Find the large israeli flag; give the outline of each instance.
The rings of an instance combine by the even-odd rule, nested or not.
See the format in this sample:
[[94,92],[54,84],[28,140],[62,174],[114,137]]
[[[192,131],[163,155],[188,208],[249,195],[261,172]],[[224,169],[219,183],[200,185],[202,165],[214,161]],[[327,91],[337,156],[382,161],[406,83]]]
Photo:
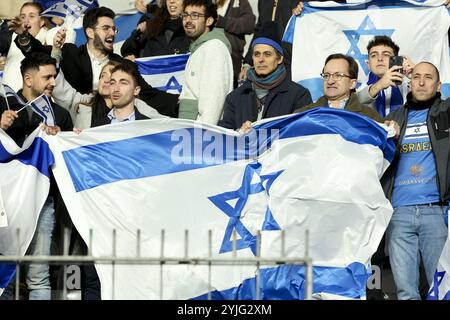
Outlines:
[[[53,155],[43,137],[40,129],[36,129],[26,140],[21,148],[0,128],[0,196],[2,204],[0,210],[1,219],[4,223],[0,225],[0,255],[24,255],[32,239],[40,212],[49,193],[49,168],[54,162]],[[15,265],[0,263],[0,293],[8,284],[14,275],[15,271]]]
[[[345,111],[320,108],[304,113],[260,122],[250,134],[242,137],[233,131],[210,125],[200,126],[195,121],[172,119],[150,120],[122,123],[85,130],[78,136],[72,133],[63,133],[47,138],[57,160],[53,171],[73,222],[87,244],[91,243],[93,256],[135,257],[139,249],[140,257],[205,258],[231,258],[233,231],[237,233],[237,258],[252,258],[258,253],[256,234],[261,231],[260,257],[274,258],[282,255],[282,233],[286,236],[284,245],[286,258],[302,258],[305,254],[305,231],[309,230],[309,254],[314,263],[314,295],[363,299],[368,275],[367,266],[381,239],[392,213],[392,207],[384,195],[379,180],[394,155],[394,144],[381,126],[366,117]],[[256,299],[256,265],[213,265],[209,274],[207,265],[117,265],[96,264],[100,280],[102,299],[206,299],[209,291],[213,299]],[[261,299],[304,299],[305,269],[302,265],[263,265],[261,269],[259,290]],[[94,230],[93,239],[89,239],[89,229]],[[165,230],[164,243],[161,239],[161,229]],[[210,248],[208,230],[212,231]],[[190,232],[185,243],[185,230]],[[117,234],[114,242],[113,229]]]
[[366,48],[369,41],[376,35],[388,35],[400,46],[400,55],[409,56],[414,62],[429,61],[438,67],[443,85],[442,92],[444,97],[450,97],[450,60],[447,31],[450,25],[450,17],[448,11],[443,4],[444,0],[401,1],[367,0],[357,3],[341,4],[330,1],[321,2],[315,1],[305,3],[302,15],[291,19],[285,31],[284,40],[293,44],[292,75],[293,80],[300,83],[309,89],[314,100],[323,95],[323,83],[319,75],[322,70],[326,57],[334,53],[341,53],[353,56],[358,63],[360,68],[358,80],[360,84],[366,84],[369,71],[366,62],[368,57]]
[[153,87],[163,91],[176,94],[180,94],[184,80],[184,73],[189,54],[178,54],[174,55],[159,56],[136,59],[136,64],[138,65],[139,71],[145,80]]

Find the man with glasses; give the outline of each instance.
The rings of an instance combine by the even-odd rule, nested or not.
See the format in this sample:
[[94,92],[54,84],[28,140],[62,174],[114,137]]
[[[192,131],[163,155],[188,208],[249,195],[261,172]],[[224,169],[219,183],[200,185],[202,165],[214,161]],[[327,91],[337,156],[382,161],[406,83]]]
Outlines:
[[215,5],[209,0],[185,0],[182,16],[183,27],[187,36],[193,41],[190,47],[191,54],[186,64],[184,83],[179,102],[179,118],[190,119],[216,125],[221,117],[226,95],[233,90],[233,67],[231,57],[231,46],[222,29],[214,28],[218,17]]
[[[226,98],[223,117],[219,125],[227,128],[236,130],[238,129],[245,130],[245,127],[251,127],[251,122],[267,118],[290,114],[296,109],[309,104],[312,102],[309,90],[298,84],[290,80],[284,64],[284,51],[281,44],[281,39],[278,35],[276,22],[269,21],[263,25],[253,41],[252,46],[253,67],[248,70],[248,76],[246,81],[239,87],[231,92]],[[245,124],[243,128],[241,126]]]
[[[87,94],[97,89],[99,76],[103,67],[110,59],[122,63],[128,63],[137,69],[136,65],[132,62],[123,58],[115,53],[113,47],[116,35],[118,31],[114,23],[115,14],[111,9],[104,7],[99,7],[88,10],[85,14],[83,20],[83,27],[87,39],[87,43],[79,47],[69,43],[65,43],[59,52],[50,46],[44,46],[28,33],[26,30],[17,37],[16,43],[25,55],[35,51],[58,54],[61,59],[60,66],[68,83],[79,92],[83,94]],[[162,114],[174,117],[178,115],[177,96],[163,92],[153,88],[139,75],[139,84],[142,89],[139,97]],[[59,36],[62,42],[64,41],[64,32],[56,34],[55,39]]]
[[378,122],[382,122],[381,116],[373,109],[363,104],[361,104],[358,98],[354,93],[357,81],[358,73],[358,66],[356,62],[352,57],[341,54],[333,54],[327,57],[321,76],[323,80],[323,84],[324,96],[320,97],[316,102],[305,107],[296,110],[296,112],[301,112],[318,107],[328,107],[346,110],[362,114]]
[[403,65],[399,66],[395,65],[390,68],[390,58],[394,56],[398,56],[399,50],[398,45],[394,43],[389,36],[375,36],[367,45],[368,59],[367,63],[370,71],[368,77],[367,85],[358,90],[357,94],[361,102],[375,108],[382,117],[386,116],[390,113],[401,107],[406,99],[407,92],[410,92],[410,82],[409,78],[415,64],[407,57],[403,56]]

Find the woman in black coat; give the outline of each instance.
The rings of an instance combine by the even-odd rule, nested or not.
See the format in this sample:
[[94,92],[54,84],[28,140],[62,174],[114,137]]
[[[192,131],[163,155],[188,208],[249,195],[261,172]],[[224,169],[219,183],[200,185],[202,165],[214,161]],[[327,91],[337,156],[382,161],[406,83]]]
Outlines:
[[[183,0],[163,0],[161,4],[144,24],[139,24],[138,27],[125,42],[121,49],[122,56],[134,61],[134,58],[185,53],[189,51],[190,40],[185,33],[180,16],[183,9]],[[141,26],[146,24],[145,28]],[[148,7],[148,13],[150,8]]]

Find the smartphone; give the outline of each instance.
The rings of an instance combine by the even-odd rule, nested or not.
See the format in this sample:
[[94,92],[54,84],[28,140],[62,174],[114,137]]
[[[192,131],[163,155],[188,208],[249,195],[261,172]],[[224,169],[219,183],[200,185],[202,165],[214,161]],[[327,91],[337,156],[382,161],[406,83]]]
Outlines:
[[[393,67],[394,66],[403,66],[403,57],[401,56],[391,56],[389,62],[389,69]],[[393,82],[397,85],[399,85],[402,83],[399,81],[395,81]],[[403,73],[403,69],[402,69],[398,71],[402,73]]]

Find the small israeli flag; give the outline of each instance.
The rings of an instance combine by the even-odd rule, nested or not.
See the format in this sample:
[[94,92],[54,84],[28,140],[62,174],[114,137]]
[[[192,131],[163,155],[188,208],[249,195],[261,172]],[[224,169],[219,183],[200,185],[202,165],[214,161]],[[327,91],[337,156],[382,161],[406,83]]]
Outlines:
[[32,108],[32,110],[43,118],[44,122],[47,126],[55,126],[55,118],[53,110],[51,103],[49,99],[46,95],[43,94],[37,98],[29,103],[29,104]]
[[97,5],[94,0],[65,0],[55,4],[44,11],[41,15],[48,17],[58,17],[64,19],[67,17],[79,18],[83,14],[89,9]]

